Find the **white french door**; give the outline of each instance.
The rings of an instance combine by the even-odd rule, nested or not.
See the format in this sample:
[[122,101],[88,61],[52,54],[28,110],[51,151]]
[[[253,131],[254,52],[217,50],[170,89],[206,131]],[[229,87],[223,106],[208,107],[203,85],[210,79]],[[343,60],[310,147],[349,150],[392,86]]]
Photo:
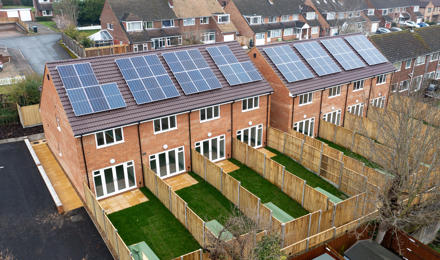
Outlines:
[[206,157],[213,162],[225,159],[225,135],[221,135],[213,138],[208,139],[198,142],[195,143],[195,147],[196,151],[197,151]]
[[155,154],[150,156],[150,168],[161,178],[165,178],[181,173],[185,171],[185,165],[184,146],[178,148],[170,150]]
[[124,163],[99,170],[93,172],[93,176],[95,188],[96,196],[99,199],[115,194],[123,192],[127,190],[136,186],[136,179],[134,167],[134,161]]
[[334,111],[326,114],[325,113],[323,117],[324,121],[326,121],[339,126],[340,124],[341,114],[341,110],[338,110]]
[[294,125],[293,130],[309,136],[314,136],[314,126],[315,118],[310,118],[294,123]]
[[247,144],[252,147],[257,148],[262,147],[263,127],[262,123],[259,125],[243,129],[237,131],[237,139]]

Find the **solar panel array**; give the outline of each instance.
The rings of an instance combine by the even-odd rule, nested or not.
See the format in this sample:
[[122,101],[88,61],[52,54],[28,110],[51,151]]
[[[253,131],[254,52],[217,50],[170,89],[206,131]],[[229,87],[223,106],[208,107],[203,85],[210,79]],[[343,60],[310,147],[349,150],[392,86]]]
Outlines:
[[300,53],[313,69],[319,76],[322,76],[342,71],[332,59],[319,44],[319,43],[315,41],[311,41],[307,42],[294,44],[294,46]]
[[342,38],[335,38],[331,39],[321,40],[321,42],[330,53],[332,54],[345,70],[350,70],[360,68],[366,66],[358,56],[354,52]]
[[387,60],[375,47],[364,35],[356,35],[354,36],[349,36],[344,38],[349,42],[349,43],[361,56],[369,65],[374,65],[382,63],[387,62]]
[[90,63],[80,63],[78,64],[57,66],[57,68],[71,104],[75,115],[79,116],[110,110],[127,107],[116,83],[103,84],[99,84],[94,73]]
[[171,79],[156,54],[151,55],[140,56],[118,59],[116,62],[133,96],[137,104],[143,104],[176,97],[180,96],[180,95]]
[[223,75],[231,86],[262,80],[261,76],[254,66],[250,61],[243,62],[239,62],[228,46],[224,45],[211,47],[206,48],[206,49]]
[[182,88],[186,96],[187,95],[207,91],[214,89],[218,89],[222,87],[219,81],[203,57],[198,49],[191,49],[189,50],[184,50],[180,51],[163,53],[162,55]]
[[269,57],[288,82],[294,82],[306,79],[313,78],[314,76],[313,74],[300,59],[293,50],[292,48],[287,45],[280,46],[272,47],[268,48],[264,48],[265,52]]

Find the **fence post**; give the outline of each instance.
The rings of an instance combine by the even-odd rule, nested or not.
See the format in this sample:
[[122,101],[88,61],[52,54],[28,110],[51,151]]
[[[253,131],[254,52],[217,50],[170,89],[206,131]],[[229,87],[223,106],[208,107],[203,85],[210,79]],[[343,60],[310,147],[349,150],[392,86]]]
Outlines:
[[107,240],[108,239],[106,229],[105,213],[105,212],[104,208],[103,210],[102,208],[102,217],[104,225],[104,232],[106,236]]
[[200,260],[203,260],[203,253],[202,249],[199,249],[199,253],[200,255],[199,256]]
[[321,229],[320,228],[322,215],[322,211],[320,208],[319,213],[318,226],[317,233],[319,233]]
[[363,207],[362,212],[362,216],[366,215],[365,214],[365,209],[367,201],[367,194],[365,194],[364,199]]
[[262,199],[258,198],[257,211],[257,227],[259,227],[260,219],[260,206],[261,200]]
[[207,164],[206,166],[207,162],[207,158],[206,157],[202,157],[204,158],[204,179],[206,182],[206,173],[207,171],[206,172]]
[[332,227],[336,226],[335,225],[335,223],[336,209],[338,204],[334,204],[333,208],[332,217]]
[[205,247],[205,221],[203,221],[203,247]]
[[172,212],[172,201],[171,192],[171,188],[172,187],[168,186],[169,194],[169,211]]
[[343,173],[344,163],[341,161],[340,173],[339,180],[338,188],[340,188],[342,183],[342,177]]
[[116,228],[114,234],[115,235],[116,247],[116,252],[118,256],[119,260],[120,259],[119,244],[117,237],[118,231]]
[[308,226],[307,237],[311,236],[310,235],[311,224],[312,218],[312,213],[309,213],[309,221]]
[[354,209],[354,213],[353,216],[354,214],[354,219],[357,219],[357,215],[359,204],[358,206],[359,195],[357,195],[356,198],[356,205]]
[[155,179],[156,193],[155,195],[158,197],[158,188],[157,177],[158,179],[157,175],[155,175]]
[[284,186],[285,172],[285,166],[283,166],[282,171],[282,182],[281,189],[284,193]]
[[285,223],[282,223],[281,226],[282,231],[281,229],[282,232],[282,248],[284,248],[285,238]]
[[354,151],[355,137],[357,133],[355,132],[357,131],[353,131],[352,135],[352,139],[351,148],[350,146],[351,151]]
[[240,192],[241,182],[238,182],[238,194],[237,201],[238,199],[237,203],[239,209],[240,207]]
[[368,177],[364,175],[364,186],[363,191],[366,192],[367,191]]
[[265,152],[264,155],[264,159],[263,174],[264,179],[265,178],[266,168],[266,162],[267,156]]
[[272,211],[273,210],[269,209],[270,210],[269,225],[269,229],[273,228],[272,227],[272,218],[273,214],[272,216]]
[[223,168],[220,168],[220,191],[223,192]]
[[248,152],[249,146],[248,145],[244,146],[246,147],[245,152],[245,165],[248,166]]
[[[91,200],[93,205],[94,211],[94,216],[96,219],[97,215],[96,210],[96,205],[95,201]],[[91,196],[90,192],[89,194],[88,191],[86,192],[90,195],[88,196]]]
[[304,180],[303,186],[302,199],[301,206],[304,206],[305,194],[306,180]]
[[320,158],[319,163],[318,176],[320,176],[321,167],[322,165],[322,161],[323,151],[324,143],[321,142]]
[[304,143],[305,143],[303,139],[301,142],[301,147],[300,156],[299,163],[302,164],[302,160],[303,154]]
[[185,227],[188,228],[187,214],[187,210],[188,206],[187,202],[185,202]]
[[306,243],[306,252],[309,251],[309,238],[307,238]]
[[286,140],[287,133],[285,132],[284,131],[283,138],[283,146],[282,153],[285,154],[285,150]]

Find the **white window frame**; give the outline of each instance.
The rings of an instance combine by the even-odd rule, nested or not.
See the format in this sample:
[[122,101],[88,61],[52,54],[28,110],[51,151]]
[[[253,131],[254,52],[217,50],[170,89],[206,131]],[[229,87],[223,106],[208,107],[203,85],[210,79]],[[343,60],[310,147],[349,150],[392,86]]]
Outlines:
[[357,104],[350,106],[348,106],[347,111],[352,114],[363,117],[364,103],[357,103]]
[[[142,31],[143,29],[143,22],[141,21],[129,21],[131,22],[126,22],[126,28],[127,32],[131,32]],[[140,25],[139,28],[135,29],[129,27],[133,27],[135,24]]]
[[374,13],[374,9],[368,9],[368,14],[367,12],[368,16],[370,16],[374,15],[375,11]]
[[424,55],[420,56],[419,55],[416,59],[415,64],[415,66],[419,66],[425,64],[426,56]]
[[133,44],[133,52],[138,52],[139,50],[139,44]]
[[[216,106],[211,106],[203,108],[199,110],[200,118],[200,123],[202,123],[218,119],[221,117],[220,109],[220,105],[214,105]],[[212,117],[209,117],[208,114],[209,109],[211,109]],[[205,111],[205,119],[202,119],[202,111]],[[215,113],[215,109],[217,107],[218,114],[216,117]]]
[[[95,134],[95,140],[96,148],[99,149],[115,145],[122,143],[124,143],[124,132],[123,127],[118,127],[116,128],[108,129],[103,131],[97,132]],[[113,140],[113,142],[108,143],[106,137],[106,132],[110,132],[110,131],[112,132]],[[118,141],[116,141],[116,136],[115,132],[118,129],[122,130],[121,131],[121,135],[122,139]],[[98,135],[99,135],[102,134],[104,142],[104,144],[100,145],[98,143]]]
[[283,32],[283,36],[290,36],[294,35],[294,29],[292,28],[284,28]]
[[183,26],[194,26],[195,24],[195,18],[187,18],[183,19]]
[[423,82],[423,75],[419,75],[421,76],[414,77],[413,81],[414,83],[414,87],[413,91],[415,92],[419,90],[420,90],[421,86]]
[[290,20],[290,16],[288,15],[282,15],[281,18],[281,22],[286,22]]
[[306,15],[306,20],[315,20],[316,18],[316,13],[314,12],[307,12]]
[[382,75],[378,75],[376,78],[376,85],[382,85],[386,83],[387,79],[387,75],[385,74],[380,74]]
[[396,70],[396,72],[399,72],[401,69],[402,65],[402,61],[400,61],[393,63],[393,64]]
[[[162,20],[161,23],[161,27],[164,28],[170,28],[175,27],[174,21],[173,19],[169,19],[167,20]],[[166,21],[170,21],[170,26],[165,26],[164,23]]]
[[[98,200],[111,196],[125,192],[125,191],[133,189],[137,187],[136,176],[136,172],[135,165],[133,160],[126,162],[95,170],[92,171],[93,183],[95,190],[95,195]],[[122,190],[117,189],[118,184],[117,182],[116,167],[123,165],[125,183],[126,187]],[[113,184],[115,185],[115,191],[111,193],[108,193],[105,179],[105,175],[104,170],[112,169]],[[103,195],[98,197],[95,178],[101,177],[101,183],[103,191]],[[134,185],[130,186],[129,187],[128,168],[131,167],[133,171],[134,179]]]
[[107,29],[109,30],[113,30],[113,24],[111,23],[107,23]]
[[407,69],[411,68],[412,64],[412,59],[408,59],[406,60],[405,61],[405,69]]
[[246,19],[250,25],[259,24],[263,23],[262,22],[262,17],[260,16],[245,16]]
[[[293,130],[312,137],[314,136],[314,134],[315,118],[313,117],[311,118],[305,119],[294,123]],[[299,128],[301,125],[302,123],[303,128],[301,131]],[[306,122],[307,124],[307,132],[306,129],[304,127],[306,126]]]
[[277,21],[277,17],[275,16],[269,16],[268,19],[267,23],[276,23]]
[[[154,22],[152,21],[146,21],[145,23],[144,21],[144,26],[146,30],[154,29]],[[147,26],[150,24],[151,24],[151,27]]]
[[[268,32],[268,36],[269,34],[268,38],[278,38],[282,36],[282,30],[280,29],[277,29],[273,30],[269,30]],[[274,35],[275,33],[275,37]]]
[[299,106],[301,106],[313,103],[313,92],[307,92],[309,93],[302,94],[298,96],[299,100]]
[[396,92],[399,90],[399,84],[397,83],[393,83],[391,86],[391,92],[395,93]]
[[[149,167],[155,172],[158,177],[162,179],[170,177],[177,175],[186,171],[186,166],[185,168],[186,163],[185,152],[184,146],[180,146],[182,147],[179,147],[163,151],[153,154],[149,156]],[[159,163],[159,156],[165,153],[166,174],[165,176],[161,176],[160,168]],[[169,156],[170,152],[174,152],[175,154],[175,158],[176,170],[174,173],[170,173],[170,167]],[[183,153],[183,169],[179,168],[180,162],[179,153]],[[152,162],[154,162],[156,171],[150,166],[152,166]]]
[[226,158],[226,140],[225,135],[222,135],[218,136],[206,139],[196,142],[195,142],[194,146],[196,150],[198,149],[201,151],[197,151],[201,154],[204,155],[204,148],[202,144],[203,142],[208,141],[209,141],[210,145],[209,149],[211,149],[213,140],[216,139],[217,143],[218,152],[217,155],[220,155],[222,140],[223,142],[223,157],[218,156],[220,157],[216,158],[218,159],[212,160],[212,154],[209,150],[209,157],[208,159],[213,162],[215,162],[223,160]]
[[336,16],[336,13],[334,12],[328,12],[326,15],[326,20],[334,20]]
[[[201,38],[201,42],[205,44],[214,43],[216,42],[216,37],[215,32],[204,32],[206,33],[202,33]],[[211,38],[211,37],[213,37],[212,41]]]
[[[177,116],[175,115],[170,115],[172,116],[168,116],[155,119],[152,121],[153,129],[155,135],[158,134],[175,130],[178,128],[177,123]],[[167,129],[163,129],[163,120],[165,120],[167,121],[168,127]],[[174,127],[171,127],[172,118],[174,118]],[[159,125],[160,130],[156,130],[156,124],[160,124]]]
[[200,20],[200,24],[207,25],[205,24],[209,24],[209,17],[201,17]]
[[329,92],[328,97],[331,98],[336,97],[341,95],[341,85],[337,85],[339,86],[336,86],[329,88]]
[[359,91],[364,89],[365,80],[357,80],[359,81],[354,81],[353,84],[353,92]]
[[255,36],[256,40],[264,40],[265,38],[265,33],[256,33]]
[[292,21],[298,21],[299,19],[299,14],[293,14],[292,17]]
[[385,96],[380,96],[382,97],[378,97],[371,100],[371,105],[375,107],[382,108],[384,108],[385,104],[385,98],[386,100]]
[[[259,148],[263,146],[263,124],[258,124],[260,125],[257,125],[242,129],[237,131],[236,133],[237,139],[241,141],[242,142],[244,142],[244,132],[247,131],[248,131],[249,136],[248,137],[247,144],[252,147],[255,148]],[[256,134],[255,145],[252,145],[252,140],[251,135],[253,128]]]
[[[246,112],[254,110],[259,109],[259,96],[254,97],[248,98],[242,100],[242,112]],[[252,102],[252,105],[250,105],[250,102]]]
[[337,110],[335,110],[331,112],[327,113],[323,115],[323,120],[325,121],[336,125],[339,126],[341,122],[341,109]]
[[430,62],[437,61],[439,59],[440,53],[440,52],[437,52],[430,55]]
[[[410,80],[404,80],[400,82],[399,87],[399,92],[407,91],[409,89],[410,85]],[[404,83],[407,83],[405,88],[401,88],[404,86]]]
[[312,27],[311,30],[311,34],[318,34],[319,32],[319,26],[315,26],[317,27]]
[[[228,14],[221,14],[223,15],[218,15],[217,18],[217,22],[220,24],[225,24],[230,23],[230,15]],[[222,21],[223,16],[224,17],[227,17],[227,21]]]

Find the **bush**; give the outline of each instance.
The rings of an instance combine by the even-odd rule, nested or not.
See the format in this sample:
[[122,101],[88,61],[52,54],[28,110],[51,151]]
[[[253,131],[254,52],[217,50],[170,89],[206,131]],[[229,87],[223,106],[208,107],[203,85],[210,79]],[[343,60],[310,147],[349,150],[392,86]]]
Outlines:
[[64,33],[70,37],[75,40],[79,43],[85,48],[92,47],[94,46],[94,42],[88,38],[88,34],[85,32],[81,32],[76,29],[76,27],[72,26],[71,26],[64,30]]
[[86,0],[78,2],[79,3],[78,23],[81,25],[98,24],[100,23],[99,17],[100,18],[101,13],[105,1],[103,0]]
[[[18,117],[18,113],[16,110],[12,109],[0,108],[0,125],[6,125],[10,124],[19,122]],[[0,259],[2,259],[1,257]]]
[[12,85],[8,86],[5,94],[7,100],[11,103],[16,103],[22,106],[37,104],[40,102],[40,91],[39,89],[42,84],[42,77],[36,74],[26,76],[26,80],[17,83]]
[[35,18],[37,22],[48,21],[52,21],[52,17],[40,16],[36,17]]

